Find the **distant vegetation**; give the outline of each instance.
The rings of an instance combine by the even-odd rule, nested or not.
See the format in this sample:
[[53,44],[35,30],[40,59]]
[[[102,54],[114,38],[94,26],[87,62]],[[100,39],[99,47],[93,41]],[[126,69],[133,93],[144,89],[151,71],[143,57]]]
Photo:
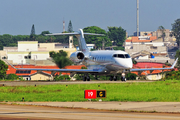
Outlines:
[[[40,102],[49,101],[47,102],[54,101],[64,102],[67,101],[86,101],[88,100],[84,98],[84,90],[93,89],[99,90],[98,89],[107,91],[107,98],[102,98],[103,101],[125,101],[142,102],[140,101],[149,102],[180,102],[180,86],[180,80],[169,80],[165,81],[145,82],[121,83],[112,83],[104,84],[106,83],[92,84],[78,84],[60,85],[62,84],[54,85],[48,85],[26,86],[11,86],[13,87],[7,86],[0,86],[0,101],[9,102],[13,102],[23,101],[22,99],[23,97],[25,102]],[[94,99],[91,101],[97,101],[100,99]]]
[[[102,44],[104,40],[105,47],[106,47],[114,45],[117,46],[115,49],[124,49],[122,45],[126,38],[126,32],[123,28],[119,27],[108,27],[108,31],[107,32],[104,30],[96,26],[93,26],[89,27],[83,28],[84,32],[97,33],[101,34],[105,34],[105,36],[85,36],[86,40],[88,44],[95,44],[97,49],[98,49],[102,48]],[[3,50],[3,47],[12,47],[17,46],[17,41],[37,41],[40,43],[49,43],[54,42],[65,43],[69,43],[69,36],[45,36],[45,34],[50,34],[50,32],[48,31],[41,31],[43,32],[39,35],[36,35],[35,32],[35,28],[33,24],[32,28],[31,33],[30,35],[12,35],[8,34],[0,35],[0,50]],[[73,39],[75,47],[76,46],[78,45],[77,39],[74,35]],[[72,27],[67,30],[71,30],[70,32],[72,32],[72,31]],[[110,41],[114,41],[113,43]]]

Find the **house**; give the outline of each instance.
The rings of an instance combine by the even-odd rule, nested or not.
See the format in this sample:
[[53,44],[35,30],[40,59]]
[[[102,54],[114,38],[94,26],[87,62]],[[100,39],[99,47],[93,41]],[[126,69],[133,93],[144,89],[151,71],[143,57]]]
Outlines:
[[[169,63],[173,63],[173,59],[172,61],[169,57],[167,48],[165,44],[162,39],[163,38],[157,38],[156,36],[152,36],[152,34],[148,34],[147,36],[136,36],[130,37],[125,40],[125,51],[132,56],[137,56],[134,58],[138,61],[137,62],[147,61],[160,62],[164,62],[164,64],[167,60]],[[149,53],[145,55],[146,54],[139,54],[143,51],[149,52]],[[138,57],[137,55],[138,53],[139,55]]]

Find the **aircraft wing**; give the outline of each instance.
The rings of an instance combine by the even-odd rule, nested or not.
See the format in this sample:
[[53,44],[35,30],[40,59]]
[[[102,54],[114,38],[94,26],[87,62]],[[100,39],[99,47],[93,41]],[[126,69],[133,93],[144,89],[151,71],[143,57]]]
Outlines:
[[178,60],[178,57],[170,68],[149,68],[137,69],[133,69],[129,70],[132,72],[137,71],[145,71],[158,70],[166,70],[170,69],[168,70],[174,69],[174,67],[176,64]]
[[17,70],[29,70],[42,71],[49,71],[62,72],[68,72],[71,73],[69,72],[82,73],[98,73],[102,71],[101,69],[47,69],[33,68],[17,68],[13,67]]
[[35,68],[16,68],[11,64],[7,61],[5,60],[10,66],[17,70],[23,70],[21,71],[25,70],[29,70],[42,71],[49,71],[54,72],[52,71],[57,72],[65,72],[72,73],[70,72],[79,73],[97,73],[102,72],[102,69],[49,69]]

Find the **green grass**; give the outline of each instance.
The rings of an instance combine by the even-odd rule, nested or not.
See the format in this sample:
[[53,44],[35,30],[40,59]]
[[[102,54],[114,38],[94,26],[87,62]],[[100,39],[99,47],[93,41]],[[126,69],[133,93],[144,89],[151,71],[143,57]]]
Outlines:
[[[170,80],[166,81],[146,82],[143,83],[141,82],[127,83],[114,83],[107,84],[103,83],[99,84],[80,84],[68,85],[68,87],[65,86],[67,85],[44,85],[33,87],[35,86],[18,86],[12,87],[4,86],[6,87],[1,86],[0,89],[0,101],[8,102],[9,101],[14,102],[19,101],[23,101],[22,99],[24,96],[24,101],[33,102],[42,101],[40,102],[47,101],[59,101],[63,102],[68,101],[87,101],[87,99],[84,99],[84,90],[91,89],[102,89],[106,90],[107,94],[106,92],[107,97],[102,99],[104,100],[102,101],[133,101],[160,102],[160,101],[165,102],[180,102],[180,80]],[[97,101],[100,99],[94,99],[91,101]],[[97,86],[100,85],[100,88]]]

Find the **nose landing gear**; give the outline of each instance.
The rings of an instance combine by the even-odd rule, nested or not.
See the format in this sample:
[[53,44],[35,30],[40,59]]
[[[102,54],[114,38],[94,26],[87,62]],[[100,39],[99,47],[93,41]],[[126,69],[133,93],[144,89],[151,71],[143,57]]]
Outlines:
[[122,73],[121,77],[121,81],[126,81],[125,73]]

